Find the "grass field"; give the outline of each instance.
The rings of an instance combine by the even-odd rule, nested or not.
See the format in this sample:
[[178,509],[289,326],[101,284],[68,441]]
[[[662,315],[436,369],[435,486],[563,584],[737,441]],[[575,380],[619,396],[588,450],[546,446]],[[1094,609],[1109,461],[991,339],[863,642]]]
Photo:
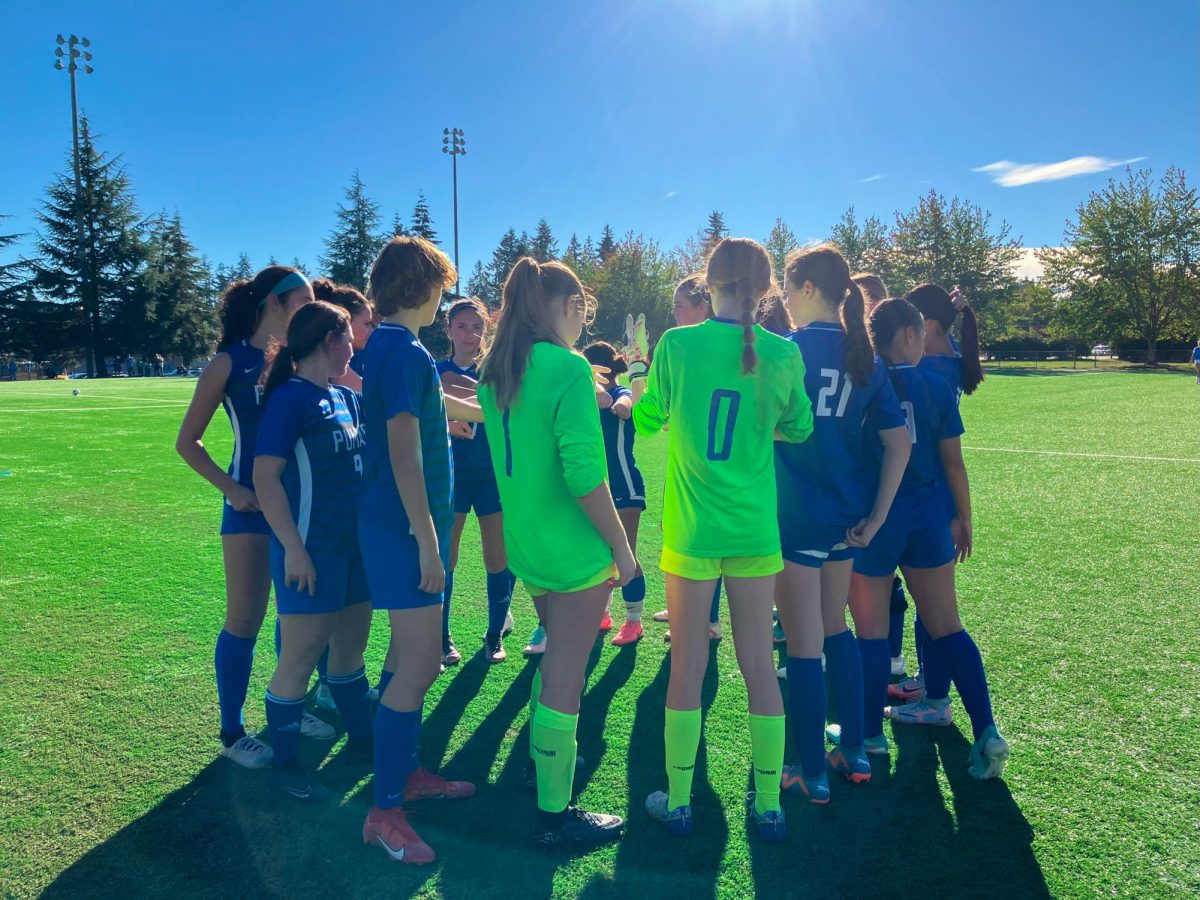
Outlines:
[[[480,784],[478,797],[460,804],[431,804],[418,812],[417,827],[441,855],[431,868],[397,866],[360,842],[359,827],[371,797],[369,776],[338,759],[339,746],[304,746],[337,798],[321,810],[285,804],[267,789],[267,778],[216,758],[212,649],[224,606],[218,536],[219,498],[173,454],[173,437],[194,382],[163,379],[0,384],[0,845],[0,895],[82,896],[677,896],[1182,897],[1200,893],[1200,593],[1196,543],[1200,469],[1200,386],[1180,374],[1015,372],[994,375],[963,406],[976,514],[976,554],[959,573],[964,616],[988,663],[997,718],[1014,751],[1004,781],[974,784],[964,772],[970,729],[960,707],[954,727],[933,732],[896,728],[890,763],[877,759],[870,786],[833,785],[833,804],[819,809],[785,798],[790,830],[787,847],[765,847],[746,832],[742,801],[750,782],[744,693],[728,638],[716,647],[705,692],[706,730],[696,782],[696,837],[673,841],[641,811],[645,793],[665,786],[661,733],[668,662],[658,623],[640,644],[619,650],[598,641],[582,709],[578,749],[590,763],[578,780],[583,805],[627,816],[625,841],[580,857],[543,855],[528,847],[534,799],[520,788],[531,670],[518,651],[534,621],[528,596],[518,593],[508,663],[490,668],[474,653],[485,619],[481,568],[468,531],[455,594],[454,631],[467,656],[460,667],[439,679],[428,699],[422,752],[425,764]],[[666,441],[653,438],[637,447],[652,497],[640,550],[648,575],[647,615],[663,605],[656,527]],[[262,693],[273,664],[269,633],[263,632],[247,707],[248,725],[263,725]],[[218,460],[229,454],[228,426],[218,419],[208,437]],[[367,671],[377,675],[386,640],[383,626],[372,637]]]

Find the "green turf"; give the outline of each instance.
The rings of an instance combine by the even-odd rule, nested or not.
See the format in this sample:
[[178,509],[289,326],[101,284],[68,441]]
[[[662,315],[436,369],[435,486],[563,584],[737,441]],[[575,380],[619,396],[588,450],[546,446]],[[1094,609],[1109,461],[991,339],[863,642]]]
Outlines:
[[[664,787],[661,731],[667,664],[661,624],[649,623],[645,641],[622,650],[597,642],[581,716],[582,804],[628,817],[624,842],[580,857],[544,855],[527,847],[534,800],[519,784],[526,743],[526,701],[532,673],[518,652],[533,623],[529,598],[518,593],[509,662],[489,669],[474,653],[485,616],[481,567],[469,530],[457,583],[453,628],[466,654],[463,665],[438,681],[427,700],[424,763],[481,785],[475,800],[420,809],[416,824],[441,856],[432,868],[397,866],[361,843],[359,828],[370,799],[370,778],[339,761],[335,746],[322,771],[338,798],[322,810],[283,805],[265,788],[265,777],[216,758],[212,645],[223,615],[217,496],[172,451],[173,438],[193,382],[161,380],[0,384],[0,787],[0,895],[341,896],[751,896],[1192,896],[1200,890],[1198,811],[1200,667],[1195,527],[1200,471],[1200,389],[1189,376],[1103,373],[994,375],[963,405],[968,447],[967,458],[974,488],[977,553],[959,574],[964,616],[987,660],[998,720],[1014,751],[1004,782],[976,784],[964,772],[970,729],[960,709],[954,727],[934,732],[896,729],[891,766],[877,760],[869,787],[834,783],[832,805],[816,809],[785,797],[790,829],[787,847],[767,847],[747,835],[741,804],[749,783],[745,696],[728,638],[716,649],[705,692],[706,734],[696,781],[696,837],[672,841],[640,809],[646,792]],[[638,443],[651,501],[640,549],[648,572],[647,615],[663,605],[655,521],[664,466],[664,440]],[[252,727],[263,723],[261,696],[273,662],[268,632],[263,634],[246,713]],[[229,453],[228,427],[218,420],[208,436],[218,459]],[[368,669],[378,673],[385,633],[373,634]],[[319,764],[322,749],[305,743],[308,763]],[[1016,449],[1096,456],[1012,453]]]

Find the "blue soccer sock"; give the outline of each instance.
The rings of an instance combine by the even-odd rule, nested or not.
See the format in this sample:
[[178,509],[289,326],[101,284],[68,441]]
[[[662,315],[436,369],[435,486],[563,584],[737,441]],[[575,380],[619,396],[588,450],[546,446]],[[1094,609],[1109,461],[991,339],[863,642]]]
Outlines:
[[951,669],[938,643],[929,634],[921,620],[917,619],[915,623],[915,630],[919,647],[923,647],[921,669],[924,677],[925,695],[930,700],[941,700],[948,697],[951,680]]
[[889,634],[888,639],[889,657],[896,658],[901,656],[903,651],[902,645],[905,620],[905,616],[904,612],[898,612],[889,614]]
[[848,629],[823,640],[826,666],[838,719],[841,726],[841,745],[846,749],[860,748],[863,742],[863,672],[857,644],[853,634]]
[[281,657],[282,645],[281,623],[278,614],[275,618],[274,627],[274,647],[277,660]]
[[987,728],[995,724],[992,711],[986,676],[980,652],[968,632],[964,629],[939,639],[933,642],[946,661],[963,704],[971,720],[974,736],[977,741]]
[[446,574],[443,595],[442,618],[442,649],[443,655],[449,651],[451,636],[449,621],[454,580],[454,570],[449,570]]
[[865,738],[872,738],[882,735],[883,709],[887,701],[887,689],[890,678],[890,657],[887,639],[866,639],[858,638],[857,643],[862,666],[863,678],[863,733]]
[[486,586],[488,605],[488,622],[487,633],[494,638],[501,634],[511,605],[513,580],[511,572],[507,568],[497,573],[488,573],[486,577]]
[[418,762],[417,744],[421,726],[421,709],[401,713],[381,703],[375,718],[374,739],[374,784],[375,806],[386,809],[402,805],[404,788],[410,774],[417,768]]
[[819,658],[801,658],[789,656],[786,661],[787,679],[787,710],[792,719],[792,730],[795,753],[805,777],[816,777],[825,771],[824,734],[827,705],[824,679]]
[[718,578],[714,591],[710,609],[709,624],[716,624],[719,620],[719,603],[722,585],[722,580]]
[[318,677],[319,683],[326,683],[327,679],[328,662],[329,650],[327,645],[324,651],[323,651],[316,664],[316,670]]
[[380,700],[381,700],[395,673],[386,669],[382,669],[379,678],[376,689]]
[[242,713],[253,663],[253,656],[256,639],[237,637],[222,629],[217,638],[214,657],[214,665],[220,716],[220,726],[222,734],[235,740],[245,734]]
[[371,729],[370,715],[369,685],[365,672],[365,668],[361,667],[355,671],[344,674],[327,674],[327,683],[347,732],[351,738],[358,740],[369,738]]
[[644,575],[636,575],[622,590],[622,597],[625,607],[627,621],[640,622],[644,606],[644,600],[646,592],[646,584]]
[[305,710],[305,700],[304,696],[294,699],[282,698],[267,690],[265,697],[266,715],[273,753],[274,764],[277,768],[287,766],[296,760],[300,736],[301,721]]

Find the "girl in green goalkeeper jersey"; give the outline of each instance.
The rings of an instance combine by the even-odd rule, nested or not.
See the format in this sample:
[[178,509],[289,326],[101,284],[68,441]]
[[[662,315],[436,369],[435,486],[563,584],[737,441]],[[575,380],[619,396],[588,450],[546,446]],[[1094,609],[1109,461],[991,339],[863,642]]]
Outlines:
[[594,304],[573,272],[560,262],[539,263],[527,256],[516,263],[505,282],[494,339],[481,367],[479,395],[504,514],[503,530],[511,571],[523,581],[538,605],[547,633],[547,647],[531,690],[530,753],[536,767],[538,810],[533,841],[542,846],[599,844],[619,838],[623,822],[620,817],[586,812],[570,806],[576,758],[576,731],[586,663],[599,622],[614,587],[628,584],[637,566],[606,482],[607,468],[593,374],[587,360],[572,350]]
[[651,435],[670,423],[668,464],[664,497],[662,561],[672,633],[670,677],[665,716],[666,760],[669,792],[655,792],[646,799],[646,810],[679,837],[692,833],[690,794],[701,728],[701,687],[708,662],[707,613],[716,579],[724,575],[738,662],[747,687],[755,790],[749,811],[764,841],[782,842],[786,829],[779,799],[785,730],[784,710],[772,658],[772,607],[775,579],[783,567],[776,509],[773,439],[802,443],[812,431],[812,411],[803,389],[804,363],[796,346],[753,323],[758,303],[772,286],[771,260],[762,246],[748,239],[725,239],[713,249],[706,275],[716,317],[701,324],[667,331],[657,346],[645,390],[632,411],[637,432]]

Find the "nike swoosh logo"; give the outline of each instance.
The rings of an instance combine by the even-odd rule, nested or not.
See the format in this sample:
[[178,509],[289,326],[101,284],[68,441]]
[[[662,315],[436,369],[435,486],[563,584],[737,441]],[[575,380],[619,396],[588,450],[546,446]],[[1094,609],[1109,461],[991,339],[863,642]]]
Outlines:
[[249,367],[251,368],[247,368],[243,369],[244,374],[249,374],[255,371],[257,367]]
[[397,793],[387,794],[387,800],[392,801],[397,800],[401,798],[403,792],[399,792]]
[[303,791],[293,788],[288,789],[289,794],[299,799],[308,799],[312,794],[311,786],[307,786]]
[[402,861],[405,854],[405,848],[402,846],[397,849],[392,848],[376,830],[375,837],[377,842],[391,858],[397,861]]

